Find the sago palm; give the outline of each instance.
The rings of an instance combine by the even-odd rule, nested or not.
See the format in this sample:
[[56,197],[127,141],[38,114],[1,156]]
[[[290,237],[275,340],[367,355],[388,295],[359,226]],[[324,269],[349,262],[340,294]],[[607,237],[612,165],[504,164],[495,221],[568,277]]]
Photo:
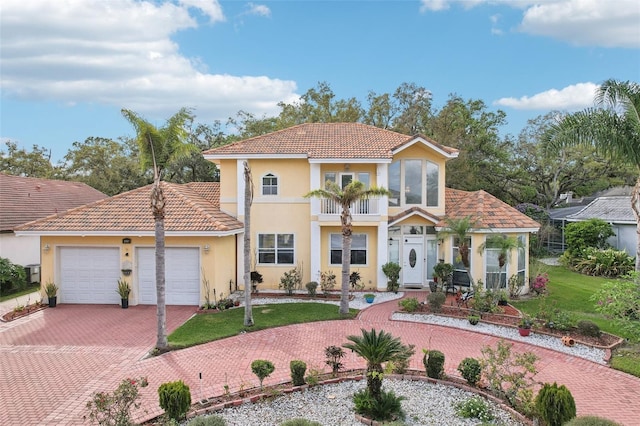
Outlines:
[[341,221],[342,241],[342,272],[340,314],[349,314],[349,287],[350,283],[349,279],[350,273],[352,233],[352,218],[350,206],[357,201],[371,197],[388,195],[390,194],[387,189],[379,187],[373,187],[366,189],[364,184],[359,181],[353,181],[346,185],[344,189],[333,182],[327,181],[324,189],[319,189],[312,191],[305,195],[306,198],[314,197],[319,198],[326,198],[341,206],[341,212],[340,217]]
[[351,335],[346,338],[352,342],[343,344],[344,348],[350,349],[367,361],[367,386],[371,396],[377,400],[380,400],[382,381],[383,363],[397,359],[398,356],[406,352],[408,349],[399,339],[381,329],[379,333],[374,329],[368,330],[362,329],[362,336]]
[[154,180],[150,197],[152,213],[155,223],[155,264],[157,308],[157,335],[156,348],[160,350],[168,349],[168,344],[166,332],[165,274],[165,239],[164,222],[166,203],[161,184],[162,175],[168,163],[184,156],[188,156],[197,149],[186,142],[189,132],[188,127],[194,119],[189,109],[183,107],[174,115],[168,119],[165,126],[158,128],[134,112],[126,109],[122,109],[122,115],[134,126],[136,133],[136,141],[139,147],[142,169],[147,170],[150,166],[153,170]]
[[[609,79],[600,86],[595,95],[596,108],[590,108],[565,116],[545,133],[543,141],[553,148],[565,147],[575,145],[592,145],[600,153],[636,167],[639,173],[632,195],[631,203],[636,221],[638,235],[640,235],[640,84],[630,81],[621,81]],[[636,270],[640,270],[640,238],[637,239]]]

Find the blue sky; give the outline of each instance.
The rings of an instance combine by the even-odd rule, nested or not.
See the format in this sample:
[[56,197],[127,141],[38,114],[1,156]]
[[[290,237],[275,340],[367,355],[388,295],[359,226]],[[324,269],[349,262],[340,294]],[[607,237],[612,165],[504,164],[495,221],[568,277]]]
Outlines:
[[258,116],[278,114],[277,102],[293,102],[320,81],[328,82],[338,99],[356,97],[366,109],[368,92],[393,93],[402,82],[414,83],[431,91],[435,108],[441,107],[452,92],[466,99],[482,99],[491,110],[503,109],[509,123],[500,132],[517,135],[529,119],[553,110],[573,111],[591,106],[596,85],[609,78],[640,81],[640,3],[635,0],[515,0],[313,1],[225,1],[207,0],[143,1],[127,0],[3,0],[0,6],[0,137],[3,142],[8,139],[29,150],[35,144],[51,149],[53,159],[63,158],[73,142],[93,136],[113,138],[133,134],[130,125],[120,114],[120,108],[132,109],[160,125],[182,106],[194,107],[198,122],[209,123],[216,119],[224,122],[242,109]]

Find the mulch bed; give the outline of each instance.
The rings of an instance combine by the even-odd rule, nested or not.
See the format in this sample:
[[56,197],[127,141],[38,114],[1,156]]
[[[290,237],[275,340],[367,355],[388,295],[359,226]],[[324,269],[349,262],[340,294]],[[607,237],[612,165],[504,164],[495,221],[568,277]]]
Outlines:
[[37,312],[44,309],[48,307],[48,305],[40,303],[35,303],[23,307],[20,309],[15,309],[3,315],[0,319],[4,322],[9,322],[29,315],[32,313]]

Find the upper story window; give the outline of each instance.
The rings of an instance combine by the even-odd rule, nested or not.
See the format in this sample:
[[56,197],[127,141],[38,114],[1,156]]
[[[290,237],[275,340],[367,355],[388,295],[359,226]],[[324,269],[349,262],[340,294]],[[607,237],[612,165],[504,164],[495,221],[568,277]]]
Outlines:
[[262,177],[262,195],[278,195],[278,178],[274,175],[272,173],[268,173]]
[[428,207],[437,207],[439,198],[439,168],[438,164],[426,160],[418,159],[406,159],[393,162],[389,167],[389,189],[392,194],[389,198],[389,206],[416,205],[425,205]]
[[332,172],[326,172],[324,175],[324,180],[325,184],[328,181],[338,184],[343,189],[350,183],[355,180],[359,181],[363,183],[367,190],[370,186],[370,174],[367,172],[346,172],[342,173]]

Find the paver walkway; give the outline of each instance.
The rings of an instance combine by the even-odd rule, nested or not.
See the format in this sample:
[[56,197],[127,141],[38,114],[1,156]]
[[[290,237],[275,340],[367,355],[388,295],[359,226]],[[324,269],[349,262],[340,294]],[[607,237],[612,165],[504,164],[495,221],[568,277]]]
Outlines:
[[[303,359],[310,368],[324,368],[324,346],[345,344],[347,335],[360,333],[360,329],[383,328],[407,344],[415,344],[418,352],[411,361],[411,368],[421,369],[421,347],[439,349],[446,354],[446,374],[457,374],[456,367],[465,356],[479,357],[482,346],[497,344],[498,338],[462,330],[430,325],[388,320],[397,305],[397,300],[375,305],[363,311],[357,319],[303,324],[254,332],[150,358],[141,357],[154,343],[155,318],[150,307],[135,307],[128,310],[100,309],[93,307],[66,307],[73,311],[75,319],[65,319],[62,327],[55,326],[57,337],[48,337],[42,328],[49,316],[63,311],[44,310],[14,326],[0,325],[0,395],[3,408],[0,412],[0,425],[81,424],[85,405],[94,391],[113,390],[124,377],[147,376],[151,385],[141,391],[143,405],[138,414],[138,421],[160,415],[156,389],[161,383],[181,379],[190,386],[193,400],[221,394],[227,384],[233,393],[243,386],[250,387],[258,385],[257,378],[251,373],[250,364],[254,359],[268,359],[275,363],[276,372],[264,382],[270,384],[289,380],[289,360]],[[540,357],[537,379],[543,382],[557,382],[567,385],[575,397],[579,415],[600,415],[629,426],[640,424],[640,379],[589,361],[514,341],[514,351],[532,351]],[[172,329],[189,316],[193,308],[172,307],[168,313],[168,327]],[[99,324],[99,316],[114,317],[118,332],[102,336],[102,330],[85,331]],[[346,368],[361,368],[365,364],[350,351],[344,362]],[[99,343],[112,341],[116,342],[105,347]]]

